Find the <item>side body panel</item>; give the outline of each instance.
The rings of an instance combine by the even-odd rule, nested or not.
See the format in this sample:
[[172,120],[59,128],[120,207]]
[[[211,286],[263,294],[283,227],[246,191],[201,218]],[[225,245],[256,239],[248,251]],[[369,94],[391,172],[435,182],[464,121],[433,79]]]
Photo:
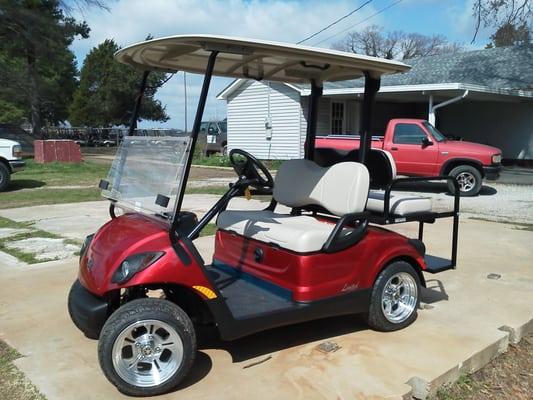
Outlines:
[[[408,242],[406,237],[381,228],[370,227],[365,238],[353,247],[334,253],[318,253],[300,254],[251,239],[247,239],[232,232],[218,231],[216,235],[215,252],[214,258],[218,261],[275,284],[292,291],[294,301],[305,302],[319,300],[357,290],[371,288],[378,274],[387,263],[395,258],[404,257],[412,259],[423,269],[425,268],[423,257]],[[262,252],[262,259],[256,256]]]

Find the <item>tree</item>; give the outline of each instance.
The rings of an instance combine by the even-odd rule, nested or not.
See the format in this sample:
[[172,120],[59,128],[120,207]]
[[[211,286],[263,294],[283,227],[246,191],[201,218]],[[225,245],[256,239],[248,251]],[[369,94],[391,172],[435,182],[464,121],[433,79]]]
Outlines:
[[[135,99],[138,94],[138,87],[143,73],[129,66],[119,63],[114,59],[114,55],[120,48],[113,40],[108,39],[90,51],[84,61],[81,73],[79,85],[75,93],[70,111],[69,120],[73,125],[106,127],[129,124],[131,119]],[[154,99],[154,95],[165,79],[165,74],[152,72],[149,77],[139,116],[142,119],[157,121],[165,121],[169,119],[161,102]]]
[[408,33],[401,31],[396,31],[384,33],[381,27],[374,25],[361,31],[348,33],[342,40],[333,44],[332,47],[335,49],[390,59],[399,59],[404,60],[417,57],[456,52],[461,50],[461,46],[457,44],[448,42],[445,37],[438,35],[428,36],[416,33]]
[[473,6],[472,12],[476,22],[472,43],[474,43],[480,30],[481,26],[494,28],[495,32],[491,35],[492,45],[496,47],[529,43],[531,40],[531,32],[533,20],[533,0],[475,0]]
[[88,37],[89,29],[85,22],[78,23],[74,18],[66,16],[61,9],[59,0],[0,0],[0,57],[13,69],[6,71],[2,83],[8,85],[1,88],[0,97],[3,101],[22,108],[30,118],[34,135],[40,134],[43,119],[51,123],[55,123],[64,119],[66,115],[66,106],[69,102],[75,85],[76,70],[74,60],[74,56],[68,48],[76,36]]

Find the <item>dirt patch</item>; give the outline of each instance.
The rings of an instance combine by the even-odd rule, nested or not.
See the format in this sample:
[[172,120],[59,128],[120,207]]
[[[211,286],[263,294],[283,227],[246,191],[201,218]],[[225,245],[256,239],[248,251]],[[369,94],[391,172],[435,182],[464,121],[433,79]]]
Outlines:
[[237,175],[233,170],[229,170],[213,168],[208,168],[196,167],[192,166],[189,177],[190,180],[218,179],[221,178],[234,178],[235,182],[237,179]]
[[458,382],[447,388],[440,390],[433,399],[437,400],[525,400],[532,399],[533,387],[533,332],[523,338],[519,345],[510,345],[508,351],[492,361],[484,368],[473,374],[462,377]]

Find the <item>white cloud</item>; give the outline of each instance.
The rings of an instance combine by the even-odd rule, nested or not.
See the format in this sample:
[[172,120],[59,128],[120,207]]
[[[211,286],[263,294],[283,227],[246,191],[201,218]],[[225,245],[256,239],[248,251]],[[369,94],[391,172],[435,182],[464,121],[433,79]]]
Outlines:
[[[183,34],[205,33],[229,35],[290,42],[296,42],[320,29],[358,6],[352,1],[347,0],[331,1],[289,1],[273,0],[259,1],[231,0],[227,1],[217,0],[196,1],[192,0],[120,0],[110,3],[110,12],[93,9],[78,18],[85,19],[91,28],[91,38],[84,40],[76,40],[71,47],[81,63],[86,53],[92,48],[108,38],[112,38],[121,46],[141,41],[149,34],[155,37]],[[164,126],[183,128],[184,104],[182,96],[182,73],[169,81],[158,93],[158,97],[166,106],[171,119]],[[225,105],[213,97],[230,81],[216,77],[213,81],[205,114],[206,117],[225,117]],[[201,77],[189,75],[188,121],[191,126],[201,83]],[[376,9],[368,5],[340,24],[317,38],[326,37],[374,13]],[[357,27],[362,28],[368,24],[379,23],[379,16]],[[142,122],[145,127],[157,125],[149,122]],[[330,43],[326,42],[321,45],[327,47]]]

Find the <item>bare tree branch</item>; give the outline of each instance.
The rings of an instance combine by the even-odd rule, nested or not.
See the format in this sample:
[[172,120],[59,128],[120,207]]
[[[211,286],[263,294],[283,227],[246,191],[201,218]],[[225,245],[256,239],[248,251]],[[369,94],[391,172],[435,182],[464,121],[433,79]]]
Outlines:
[[416,57],[458,52],[463,49],[458,43],[449,43],[446,38],[440,35],[428,36],[416,33],[406,33],[402,31],[395,31],[387,33],[383,33],[381,27],[375,25],[358,32],[351,32],[346,35],[345,38],[333,44],[333,48],[346,51],[391,59],[410,59]]

